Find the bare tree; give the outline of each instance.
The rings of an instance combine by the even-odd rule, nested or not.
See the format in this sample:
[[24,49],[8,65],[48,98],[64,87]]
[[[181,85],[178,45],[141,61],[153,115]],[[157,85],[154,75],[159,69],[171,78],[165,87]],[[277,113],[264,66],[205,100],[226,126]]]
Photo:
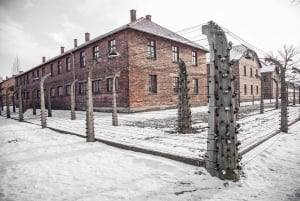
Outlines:
[[287,111],[287,107],[288,95],[287,90],[286,75],[286,70],[289,69],[295,68],[300,64],[300,60],[299,55],[300,54],[299,50],[292,45],[288,46],[284,45],[282,49],[278,50],[278,56],[273,56],[275,55],[271,52],[265,59],[266,61],[271,63],[279,67],[280,71],[281,81],[281,125],[280,130],[287,133],[288,132]]

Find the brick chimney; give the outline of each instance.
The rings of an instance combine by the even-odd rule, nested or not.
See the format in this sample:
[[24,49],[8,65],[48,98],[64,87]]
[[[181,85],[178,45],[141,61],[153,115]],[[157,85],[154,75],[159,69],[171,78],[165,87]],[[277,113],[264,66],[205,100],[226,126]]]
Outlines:
[[132,22],[136,21],[136,11],[137,10],[133,9],[131,10],[130,11],[130,22]]
[[42,58],[42,62],[45,63],[46,61],[46,57],[43,56]]
[[85,35],[85,42],[88,42],[90,39],[90,33],[86,32]]
[[61,54],[65,53],[64,52],[64,47],[63,46],[59,47],[61,48]]
[[77,46],[77,39],[74,39],[74,48],[78,47]]
[[151,20],[151,15],[146,15],[146,20],[152,21]]

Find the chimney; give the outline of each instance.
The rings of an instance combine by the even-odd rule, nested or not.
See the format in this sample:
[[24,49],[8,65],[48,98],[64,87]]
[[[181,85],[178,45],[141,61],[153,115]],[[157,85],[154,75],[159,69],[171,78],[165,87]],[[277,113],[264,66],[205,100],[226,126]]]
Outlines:
[[90,39],[90,33],[86,32],[85,35],[85,42],[88,42]]
[[152,21],[151,20],[151,15],[146,15],[146,20]]
[[64,48],[65,47],[61,46],[61,54],[65,53],[64,52]]
[[78,47],[77,46],[77,39],[74,39],[74,48]]
[[133,9],[131,10],[130,11],[130,22],[132,22],[136,21],[136,11],[137,10]]
[[46,61],[46,57],[43,56],[42,58],[42,62],[45,63]]

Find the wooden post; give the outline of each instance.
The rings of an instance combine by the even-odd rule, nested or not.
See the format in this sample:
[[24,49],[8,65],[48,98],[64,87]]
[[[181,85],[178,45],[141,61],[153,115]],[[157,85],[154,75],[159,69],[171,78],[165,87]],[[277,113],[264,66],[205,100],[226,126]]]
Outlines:
[[51,75],[51,73],[49,73],[47,74],[41,78],[40,87],[40,91],[41,95],[40,100],[41,98],[41,124],[42,128],[46,128],[47,127],[47,123],[45,111],[45,98],[44,87],[44,83],[45,79]]
[[115,74],[113,78],[113,86],[112,93],[113,91],[112,107],[112,125],[114,126],[118,126],[118,120],[117,109],[116,94],[116,78],[120,76],[120,72],[119,72]]
[[71,95],[70,93],[71,97],[70,96],[71,103],[71,120],[76,120],[75,105],[75,84],[78,80],[77,79],[73,81],[71,85]]

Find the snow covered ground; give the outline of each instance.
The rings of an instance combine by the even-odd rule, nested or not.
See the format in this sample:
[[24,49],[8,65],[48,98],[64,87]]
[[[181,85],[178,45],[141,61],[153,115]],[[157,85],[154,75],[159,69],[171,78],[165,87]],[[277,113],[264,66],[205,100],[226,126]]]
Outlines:
[[[120,126],[116,127],[112,126],[112,120],[111,113],[107,113],[95,112],[95,132],[96,138],[123,144],[130,146],[137,147],[157,151],[164,153],[202,160],[206,151],[207,127],[207,106],[192,108],[193,124],[193,128],[198,128],[198,132],[193,134],[179,134],[175,132],[177,115],[177,109],[166,110],[128,114],[119,114],[119,122]],[[242,142],[239,150],[243,151],[254,144],[271,135],[279,129],[280,114],[280,110],[266,108],[264,114],[260,114],[256,111],[249,113],[241,113],[242,118],[238,122],[241,126],[240,133],[237,138]],[[76,111],[77,120],[70,120],[70,111],[58,110],[52,110],[53,117],[46,118],[49,127],[75,133],[85,136],[85,119],[86,115],[84,111]],[[25,114],[24,120],[40,125],[40,115],[32,115],[32,110],[28,109]],[[289,115],[288,120],[292,122],[299,117],[300,107],[298,105],[294,107],[288,107],[288,111]],[[11,115],[18,119],[18,112]],[[36,114],[40,114],[39,109]],[[242,104],[247,105],[247,103]]]
[[[300,132],[300,121],[291,126],[288,134],[281,133],[244,155],[242,160],[243,166],[243,175],[240,181],[236,182],[223,181],[209,175],[204,168],[188,165],[167,159],[119,149],[99,143],[86,143],[85,139],[69,135],[63,135],[48,129],[41,129],[38,125],[23,123],[0,116],[0,201],[38,201],[42,200],[57,201],[65,200],[69,201],[122,200],[138,201],[143,200],[180,200],[184,201],[188,200],[221,201],[227,200],[240,201],[257,201],[261,200],[274,201],[284,200],[295,201],[300,200]],[[257,131],[264,126],[260,120],[255,120],[260,115],[252,115],[253,121],[248,123],[255,126]],[[247,122],[242,122],[245,129],[249,127]],[[257,126],[252,122],[258,122]],[[73,127],[74,123],[68,126]]]

